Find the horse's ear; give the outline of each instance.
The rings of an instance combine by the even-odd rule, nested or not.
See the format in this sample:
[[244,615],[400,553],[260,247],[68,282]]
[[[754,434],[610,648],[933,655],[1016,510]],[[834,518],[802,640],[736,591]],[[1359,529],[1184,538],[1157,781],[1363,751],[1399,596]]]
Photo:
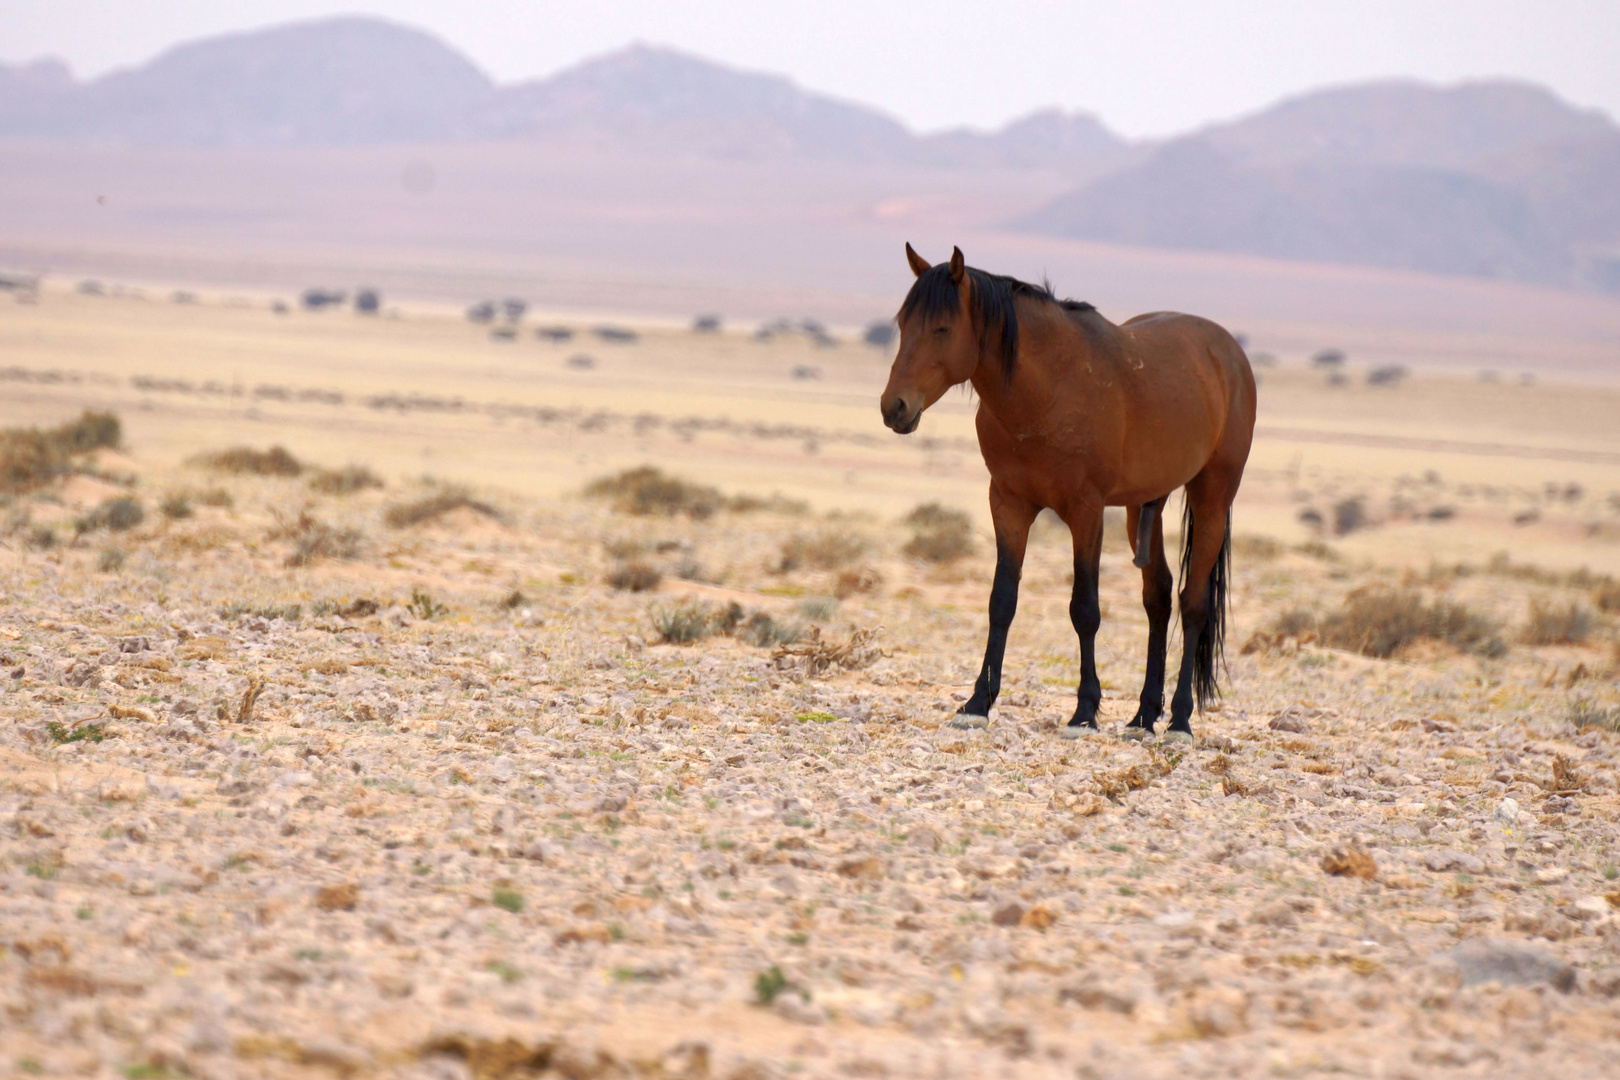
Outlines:
[[965,259],[959,247],[954,247],[950,263],[950,278],[953,283],[960,284],[965,273]]
[[920,277],[931,267],[928,262],[915,252],[911,245],[907,241],[905,250],[908,262],[916,276]]

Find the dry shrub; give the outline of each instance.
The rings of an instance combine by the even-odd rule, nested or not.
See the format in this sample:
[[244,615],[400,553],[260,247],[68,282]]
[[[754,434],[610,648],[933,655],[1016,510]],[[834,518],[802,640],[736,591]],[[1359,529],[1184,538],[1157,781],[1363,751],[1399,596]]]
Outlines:
[[773,666],[783,670],[799,667],[812,676],[824,675],[835,670],[855,670],[867,667],[886,655],[876,643],[877,629],[857,629],[845,644],[822,641],[820,627],[812,626],[802,641],[782,643],[773,653],[771,658]]
[[125,531],[141,523],[145,517],[144,509],[138,500],[125,496],[106,500],[94,510],[75,521],[75,532],[83,534],[103,529],[111,531]]
[[165,517],[172,520],[179,520],[189,518],[194,514],[194,507],[190,496],[182,492],[175,492],[166,496],[160,505],[160,510]]
[[1578,644],[1586,639],[1595,627],[1596,619],[1591,611],[1575,602],[1560,606],[1532,600],[1528,625],[1522,638],[1527,644],[1538,645]]
[[367,466],[351,464],[337,470],[317,469],[309,481],[309,486],[320,494],[347,495],[369,488],[382,488],[386,485]]
[[193,462],[218,472],[263,476],[296,477],[303,473],[305,465],[279,445],[263,451],[244,446],[233,447],[194,458]]
[[1364,501],[1360,496],[1338,501],[1332,508],[1332,531],[1334,536],[1342,536],[1370,526],[1372,522],[1367,513]]
[[1620,581],[1609,579],[1600,583],[1593,591],[1592,598],[1593,602],[1600,611],[1607,613],[1620,613]]
[[930,562],[949,562],[971,553],[973,549],[971,516],[962,511],[945,507],[938,503],[928,503],[917,506],[904,518],[904,523],[913,529],[913,538],[901,549],[907,556]]
[[838,569],[859,559],[867,550],[867,541],[857,534],[838,529],[824,529],[814,534],[796,534],[783,542],[778,572],[785,573],[804,567],[826,570]]
[[687,599],[672,605],[653,607],[648,614],[664,643],[686,644],[711,636],[722,635],[731,636],[755,647],[771,647],[795,640],[802,632],[797,625],[780,622],[767,613],[759,610],[747,612],[735,601],[720,609]]
[[637,515],[675,516],[682,514],[694,519],[705,519],[722,510],[742,513],[764,511],[793,515],[808,514],[808,504],[776,494],[766,498],[745,494],[727,498],[716,488],[691,482],[666,474],[654,466],[643,466],[591,481],[584,490],[586,497],[608,500],[615,511]]
[[278,524],[268,533],[271,540],[291,539],[295,547],[283,563],[289,567],[303,567],[325,558],[350,560],[358,557],[363,535],[356,529],[340,529],[318,520],[306,510],[300,512],[296,519],[288,520],[277,514]]
[[1592,727],[1596,727],[1611,732],[1620,733],[1620,708],[1611,708],[1591,698],[1574,698],[1568,703],[1567,718],[1572,727],[1579,731]]
[[857,569],[845,570],[839,573],[834,586],[834,596],[841,601],[854,595],[878,592],[884,582],[882,575],[876,570],[870,567],[862,567]]
[[473,498],[467,489],[457,486],[448,486],[433,491],[421,498],[406,503],[391,505],[384,513],[385,524],[392,528],[405,528],[432,521],[454,510],[465,508],[496,520],[500,519],[500,514],[493,506]]
[[635,592],[643,592],[655,589],[661,584],[662,575],[657,569],[643,562],[620,563],[610,574],[607,579],[611,587],[617,590]]
[[585,489],[586,497],[610,500],[615,510],[628,514],[673,516],[683,514],[695,519],[708,518],[725,506],[725,499],[717,489],[692,483],[666,474],[652,466],[644,466],[592,481]]
[[86,410],[78,420],[51,429],[15,428],[0,430],[0,491],[21,493],[35,489],[73,470],[73,457],[102,447],[117,448],[121,442],[121,424],[116,414]]
[[1462,650],[1489,657],[1502,656],[1507,650],[1492,620],[1462,605],[1438,600],[1429,605],[1419,592],[1374,585],[1354,591],[1347,597],[1343,607],[1318,623],[1318,636],[1323,644],[1373,657],[1389,658],[1413,641],[1431,639],[1446,642]]
[[234,500],[231,494],[223,488],[215,487],[198,492],[195,497],[196,502],[202,505],[217,508],[231,508],[234,504]]

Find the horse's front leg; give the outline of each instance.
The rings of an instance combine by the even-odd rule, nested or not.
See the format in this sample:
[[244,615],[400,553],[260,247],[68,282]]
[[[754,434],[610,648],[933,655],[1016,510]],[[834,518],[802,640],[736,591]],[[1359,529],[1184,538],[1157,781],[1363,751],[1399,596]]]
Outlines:
[[997,561],[989,605],[989,628],[983,664],[970,699],[962,706],[952,722],[953,727],[971,728],[988,726],[990,711],[999,693],[1002,666],[1007,634],[1016,612],[1021,568],[1026,552],[1029,530],[1039,509],[1026,500],[1009,496],[992,484],[990,501],[996,536]]
[[1070,607],[1071,622],[1079,639],[1081,654],[1081,677],[1077,691],[1077,707],[1069,723],[1060,733],[1063,737],[1072,738],[1096,731],[1102,691],[1095,660],[1095,637],[1100,625],[1099,575],[1104,522],[1099,499],[1098,505],[1083,507],[1070,513],[1067,519],[1074,545],[1074,583]]

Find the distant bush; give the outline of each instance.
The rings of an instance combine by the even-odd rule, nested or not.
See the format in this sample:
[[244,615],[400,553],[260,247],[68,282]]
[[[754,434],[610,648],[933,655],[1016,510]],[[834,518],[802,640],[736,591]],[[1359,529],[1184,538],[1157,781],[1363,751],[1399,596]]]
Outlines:
[[1446,642],[1464,651],[1494,658],[1508,651],[1500,636],[1498,624],[1460,604],[1438,601],[1428,604],[1419,592],[1374,586],[1352,591],[1341,609],[1318,622],[1318,638],[1324,645],[1386,659],[1417,640],[1430,639]]
[[662,642],[681,644],[690,643],[710,636],[727,635],[757,647],[770,647],[797,640],[803,632],[796,624],[780,622],[767,613],[757,610],[748,613],[735,601],[720,609],[687,599],[671,605],[653,607],[648,614]]
[[103,529],[111,531],[125,531],[141,523],[145,517],[144,509],[138,500],[125,496],[107,500],[90,513],[75,521],[75,532],[83,534]]
[[348,560],[357,558],[363,536],[358,530],[338,528],[316,519],[307,511],[302,511],[295,520],[280,519],[270,533],[270,540],[289,539],[293,541],[293,550],[284,561],[284,565],[290,567],[304,567],[325,558],[332,558]]
[[812,534],[796,534],[782,543],[778,572],[785,573],[804,567],[826,570],[838,569],[858,560],[868,549],[867,541],[857,534],[844,530],[828,528]]
[[879,320],[873,322],[866,327],[862,335],[864,343],[879,348],[887,348],[894,340],[897,335],[897,330],[892,320]]
[[1611,579],[1600,583],[1593,591],[1593,601],[1600,610],[1607,613],[1613,613],[1620,612],[1620,583]]
[[617,590],[633,592],[643,592],[655,589],[662,583],[662,574],[653,567],[641,562],[621,563],[611,571],[607,580],[611,587]]
[[1367,527],[1371,524],[1364,502],[1359,496],[1338,501],[1332,508],[1332,531],[1335,536],[1342,536]]
[[263,476],[296,477],[303,473],[305,466],[283,447],[278,445],[262,451],[243,445],[194,457],[193,462],[219,472]]
[[611,500],[614,509],[629,514],[674,516],[684,514],[695,519],[707,518],[725,506],[726,500],[716,488],[692,483],[666,474],[652,466],[644,466],[592,481],[584,490],[587,497]]
[[468,490],[459,486],[446,486],[415,500],[387,507],[384,514],[384,523],[392,528],[406,528],[434,520],[456,509],[465,508],[499,521],[500,514],[493,506],[473,498]]
[[73,470],[72,457],[101,448],[118,448],[121,444],[121,423],[114,413],[85,410],[78,420],[49,429],[15,428],[0,430],[0,491],[23,492],[35,489]]
[[309,486],[314,490],[324,494],[345,495],[369,488],[383,488],[385,483],[366,466],[352,464],[337,470],[317,469],[309,481]]
[[902,548],[903,553],[910,557],[936,563],[949,562],[971,553],[974,549],[971,518],[963,511],[945,507],[938,503],[928,503],[917,506],[904,518],[904,523],[913,529],[913,537]]
[[167,495],[160,505],[160,510],[165,517],[175,521],[193,516],[194,508],[190,496],[182,492],[178,492]]
[[1529,621],[1522,638],[1527,644],[1538,645],[1578,644],[1589,637],[1596,624],[1596,618],[1590,610],[1574,602],[1559,606],[1536,600],[1531,603]]
[[834,586],[834,596],[841,601],[857,594],[876,592],[883,585],[883,577],[878,571],[869,567],[840,571]]

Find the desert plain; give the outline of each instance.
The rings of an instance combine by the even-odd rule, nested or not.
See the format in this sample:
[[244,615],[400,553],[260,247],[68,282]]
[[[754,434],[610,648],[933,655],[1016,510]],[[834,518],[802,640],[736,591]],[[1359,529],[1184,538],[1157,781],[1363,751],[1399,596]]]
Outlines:
[[995,722],[983,732],[948,726],[978,669],[993,554],[968,396],[948,396],[908,440],[883,430],[875,407],[890,355],[838,327],[829,346],[797,326],[772,335],[550,313],[482,326],[447,308],[277,313],[266,296],[49,287],[0,308],[0,427],[59,433],[5,436],[8,468],[31,446],[51,460],[6,473],[0,605],[0,1048],[15,1074],[106,1076],[718,1077],[1612,1076],[1620,1050],[1620,389],[1453,370],[1371,384],[1354,357],[1342,373],[1262,340],[1260,432],[1238,505],[1225,694],[1185,745],[1120,741],[1138,691],[1147,627],[1124,539],[1112,528],[1102,567],[1103,733],[1061,742],[1079,664],[1067,610],[1073,564],[1062,525],[1043,522],[1031,547]]

